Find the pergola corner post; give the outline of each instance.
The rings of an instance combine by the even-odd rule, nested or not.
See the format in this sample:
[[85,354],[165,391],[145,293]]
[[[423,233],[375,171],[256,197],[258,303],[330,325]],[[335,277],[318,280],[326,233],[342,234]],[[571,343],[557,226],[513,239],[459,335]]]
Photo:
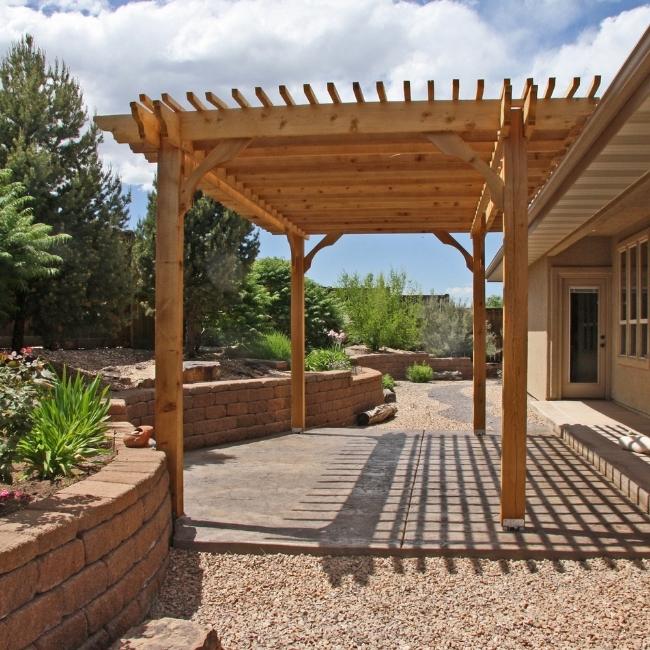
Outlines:
[[510,109],[510,130],[504,140],[503,163],[502,173],[505,186],[503,218],[504,244],[503,266],[504,270],[503,357],[503,404],[501,468],[501,524],[506,529],[519,529],[523,527],[525,514],[527,402],[527,340],[528,310],[527,297],[528,287],[527,144],[524,133],[523,112],[519,109]]
[[292,432],[297,433],[303,432],[306,426],[305,387],[305,307],[304,303],[305,269],[304,238],[290,233],[288,237],[291,251],[291,424]]
[[184,229],[180,197],[183,153],[163,139],[158,154],[155,276],[155,436],[158,449],[166,453],[170,482],[173,514],[178,517],[183,515],[183,275]]
[[473,254],[473,388],[473,427],[475,435],[484,435],[486,428],[486,319],[485,296],[485,229],[483,220],[483,226],[476,232],[472,232]]

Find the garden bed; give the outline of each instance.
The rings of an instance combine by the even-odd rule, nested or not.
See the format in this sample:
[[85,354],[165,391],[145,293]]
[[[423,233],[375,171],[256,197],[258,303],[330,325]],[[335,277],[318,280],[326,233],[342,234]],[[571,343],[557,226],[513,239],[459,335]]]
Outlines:
[[25,507],[30,503],[34,503],[51,496],[60,490],[95,474],[116,457],[113,445],[103,454],[95,457],[94,462],[82,465],[70,476],[52,480],[41,480],[24,476],[24,466],[20,464],[15,465],[12,474],[13,482],[10,484],[0,481],[0,519]]
[[[89,376],[101,375],[105,383],[115,390],[123,390],[153,387],[155,374],[154,351],[117,347],[81,350],[58,350],[34,349],[34,353],[53,365],[59,371],[65,366],[74,371],[79,371]],[[275,376],[277,372],[273,365],[262,360],[234,359],[226,358],[221,351],[204,351],[193,360],[185,362],[185,373],[193,373],[197,378],[193,380],[191,374],[184,379],[184,383],[207,380],[228,380],[245,379]],[[204,373],[210,372],[210,376],[201,376],[201,367]]]

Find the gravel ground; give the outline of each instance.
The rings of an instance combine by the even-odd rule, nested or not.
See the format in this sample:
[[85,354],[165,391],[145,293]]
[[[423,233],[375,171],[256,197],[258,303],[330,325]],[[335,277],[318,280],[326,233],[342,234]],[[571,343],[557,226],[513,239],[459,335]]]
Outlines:
[[502,649],[509,648],[560,649],[596,648],[617,650],[650,648],[650,564],[646,561],[505,561],[433,558],[420,559],[327,557],[272,555],[220,555],[174,550],[166,581],[153,615],[188,618],[216,629],[226,650],[245,648],[350,648],[397,649],[441,648]]
[[[646,560],[530,561],[424,558],[320,557],[301,555],[224,555],[172,550],[169,571],[152,615],[188,618],[216,629],[226,650],[250,648],[303,648],[416,650],[425,648],[494,649],[524,648],[562,650],[590,648],[605,650],[650,649],[650,562]],[[468,430],[471,419],[467,399],[471,394],[471,382],[437,382],[430,384],[397,383],[398,413],[394,420],[372,428],[389,429]],[[498,426],[500,415],[500,381],[489,380],[487,390],[488,429]],[[543,422],[529,410],[529,427],[543,427]]]
[[[463,431],[472,429],[472,382],[467,380],[459,381],[438,381],[427,383],[414,383],[406,381],[397,381],[395,388],[398,412],[392,420],[373,426],[372,430],[392,430],[397,427],[406,430],[424,429],[438,431]],[[488,379],[486,386],[486,402],[487,430],[500,431],[501,403],[501,381],[497,379]],[[529,408],[528,413],[529,428],[548,428],[535,412]]]

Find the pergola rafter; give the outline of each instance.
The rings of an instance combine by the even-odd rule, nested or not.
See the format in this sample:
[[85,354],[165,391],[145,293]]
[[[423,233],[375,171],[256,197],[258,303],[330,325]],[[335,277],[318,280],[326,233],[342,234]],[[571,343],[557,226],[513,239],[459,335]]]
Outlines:
[[[343,234],[429,232],[461,252],[474,277],[474,429],[479,434],[485,431],[485,279],[484,240],[487,232],[504,230],[504,357],[502,457],[502,523],[513,528],[523,525],[525,503],[527,202],[539,191],[595,107],[599,78],[593,81],[586,97],[578,97],[579,79],[573,81],[564,97],[553,98],[555,81],[550,79],[543,97],[538,97],[537,85],[528,78],[519,99],[514,99],[510,81],[505,79],[499,99],[486,99],[484,80],[477,81],[474,99],[461,99],[459,80],[453,80],[450,100],[436,100],[433,80],[426,83],[426,100],[417,99],[410,81],[404,81],[400,100],[391,100],[383,82],[376,82],[376,100],[356,81],[347,96],[331,81],[322,95],[308,83],[301,87],[306,103],[298,103],[287,86],[279,86],[280,105],[261,86],[254,89],[257,105],[236,87],[231,93],[233,105],[207,91],[203,102],[193,91],[185,94],[190,110],[165,92],[158,100],[141,94],[128,114],[95,117],[99,126],[158,166],[158,198],[156,271],[156,428],[158,444],[168,454],[175,514],[182,514],[182,286],[183,218],[198,188],[271,233],[286,235],[290,241],[292,266],[292,429],[301,432],[305,426],[304,345],[304,275],[320,250],[335,243]],[[452,235],[458,231],[472,234],[471,255]],[[305,240],[313,233],[324,237],[305,256]]]

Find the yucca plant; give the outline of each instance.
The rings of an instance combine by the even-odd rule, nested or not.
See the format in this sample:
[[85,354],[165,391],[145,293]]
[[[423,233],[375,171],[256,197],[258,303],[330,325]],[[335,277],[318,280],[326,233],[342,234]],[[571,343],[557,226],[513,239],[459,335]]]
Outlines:
[[87,385],[79,373],[74,378],[68,376],[64,367],[62,377],[57,379],[51,392],[35,407],[32,417],[33,426],[30,432],[21,439],[17,447],[18,459],[25,463],[27,472],[41,479],[52,479],[63,476],[69,476],[80,463],[101,453],[106,446],[106,433],[109,407],[108,387],[102,389],[98,377]]

